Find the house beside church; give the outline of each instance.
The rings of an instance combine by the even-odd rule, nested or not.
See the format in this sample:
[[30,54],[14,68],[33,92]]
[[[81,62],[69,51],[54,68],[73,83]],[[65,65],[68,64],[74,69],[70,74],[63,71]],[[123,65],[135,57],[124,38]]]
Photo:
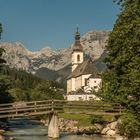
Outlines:
[[80,42],[80,34],[77,28],[77,31],[75,35],[75,42],[73,47],[72,56],[72,70],[70,75],[68,76],[67,81],[67,99],[68,101],[81,100],[89,100],[93,99],[95,100],[99,100],[99,98],[98,98],[93,94],[92,90],[95,90],[93,91],[97,92],[101,86],[102,80],[96,67],[93,63],[91,59],[91,58],[84,60],[84,55],[83,48]]

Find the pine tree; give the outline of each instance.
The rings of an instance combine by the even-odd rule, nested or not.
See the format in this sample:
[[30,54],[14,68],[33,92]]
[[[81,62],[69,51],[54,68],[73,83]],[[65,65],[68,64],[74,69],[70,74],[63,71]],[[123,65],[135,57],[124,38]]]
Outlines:
[[[121,0],[122,9],[120,14],[109,37],[108,41],[108,45],[106,46],[108,55],[105,61],[107,66],[107,70],[106,71],[103,75],[103,92],[102,97],[107,100],[120,103],[126,107],[128,112],[132,115],[128,116],[133,116],[133,120],[135,117],[135,122],[136,122],[135,126],[131,126],[134,125],[131,121],[131,125],[130,122],[131,118],[127,119],[129,120],[123,128],[124,128],[124,133],[126,133],[130,136],[136,135],[140,135],[140,0]],[[136,130],[134,129],[137,128]]]

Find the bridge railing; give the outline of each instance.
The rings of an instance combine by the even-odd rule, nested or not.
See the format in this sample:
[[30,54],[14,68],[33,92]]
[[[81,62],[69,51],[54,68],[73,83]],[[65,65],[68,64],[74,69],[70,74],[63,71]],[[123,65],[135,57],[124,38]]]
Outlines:
[[66,102],[63,106],[63,110],[65,113],[76,114],[81,114],[102,115],[100,114],[107,115],[119,115],[123,113],[124,109],[124,107],[119,104],[113,103],[98,102],[90,101],[85,101],[87,102],[83,101],[79,102],[80,101],[76,102],[75,101],[71,102]]
[[114,115],[114,114],[118,115],[122,113],[124,109],[120,104],[109,103],[99,102],[93,102],[89,101],[85,102],[70,102],[63,100],[46,100],[42,101],[36,101],[24,102],[20,102],[5,104],[0,104],[0,118],[17,117],[29,115],[30,116],[36,115],[49,114],[55,112],[61,113],[61,112],[77,114],[90,114],[88,115],[95,114],[93,115],[103,114]]
[[30,115],[37,115],[41,114],[39,115],[46,113],[46,114],[52,111],[52,104],[51,102],[53,101],[48,100],[46,101],[37,101],[25,102],[21,102],[6,104],[0,104],[0,118],[15,117]]

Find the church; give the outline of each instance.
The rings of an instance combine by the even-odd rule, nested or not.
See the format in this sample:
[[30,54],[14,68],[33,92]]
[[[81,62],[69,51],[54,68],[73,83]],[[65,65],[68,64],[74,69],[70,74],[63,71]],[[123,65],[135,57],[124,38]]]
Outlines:
[[99,100],[99,98],[94,95],[92,91],[95,90],[93,91],[97,92],[101,86],[102,80],[96,67],[93,63],[91,59],[91,58],[84,60],[84,53],[83,48],[80,41],[80,34],[77,28],[77,31],[75,35],[75,42],[73,48],[71,58],[72,56],[72,67],[71,74],[68,76],[67,81],[67,99],[68,101],[89,100]]

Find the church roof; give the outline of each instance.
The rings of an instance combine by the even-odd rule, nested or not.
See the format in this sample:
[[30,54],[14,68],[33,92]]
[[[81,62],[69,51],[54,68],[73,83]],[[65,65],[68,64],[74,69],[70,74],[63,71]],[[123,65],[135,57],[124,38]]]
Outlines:
[[100,77],[99,73],[96,67],[93,63],[90,57],[89,59],[88,59],[82,63],[78,65],[74,71],[68,76],[68,79],[73,78],[75,78],[82,75],[91,74],[90,78],[100,78]]
[[77,31],[75,35],[75,42],[73,46],[73,51],[83,51],[83,48],[80,42],[80,32],[79,34],[78,29],[77,27]]

